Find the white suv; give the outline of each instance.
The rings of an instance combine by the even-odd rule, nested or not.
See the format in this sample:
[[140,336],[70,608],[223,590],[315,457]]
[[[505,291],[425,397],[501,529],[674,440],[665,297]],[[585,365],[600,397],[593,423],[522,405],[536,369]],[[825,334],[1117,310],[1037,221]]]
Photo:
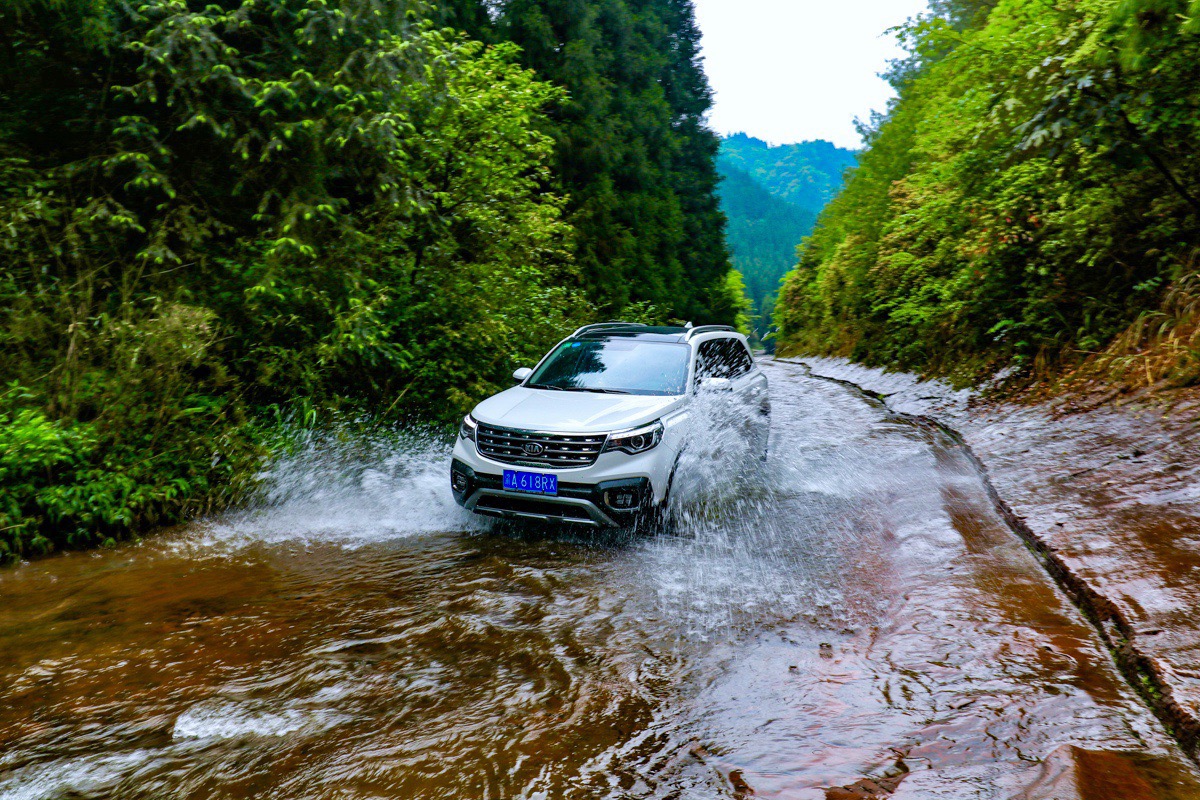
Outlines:
[[[483,401],[464,419],[452,454],[451,485],[456,502],[473,512],[494,517],[576,523],[600,527],[627,527],[658,519],[664,514],[681,453],[698,437],[714,437],[713,426],[735,431],[759,455],[765,456],[770,412],[766,377],[755,364],[745,338],[727,326],[658,327],[629,323],[604,323],[582,327],[550,351],[536,367],[516,370],[518,385]],[[696,413],[696,399],[707,395],[724,411],[716,416]]]

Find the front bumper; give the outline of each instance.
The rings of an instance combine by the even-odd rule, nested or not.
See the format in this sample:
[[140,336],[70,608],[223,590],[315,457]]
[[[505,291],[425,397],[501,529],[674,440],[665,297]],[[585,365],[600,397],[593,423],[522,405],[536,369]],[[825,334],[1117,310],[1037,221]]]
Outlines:
[[452,489],[456,503],[475,513],[499,518],[568,523],[597,527],[629,527],[636,524],[645,513],[655,507],[654,489],[648,477],[616,478],[592,484],[564,481],[570,473],[560,473],[557,496],[551,496],[505,491],[501,474],[478,471],[458,458],[453,458],[451,468]]

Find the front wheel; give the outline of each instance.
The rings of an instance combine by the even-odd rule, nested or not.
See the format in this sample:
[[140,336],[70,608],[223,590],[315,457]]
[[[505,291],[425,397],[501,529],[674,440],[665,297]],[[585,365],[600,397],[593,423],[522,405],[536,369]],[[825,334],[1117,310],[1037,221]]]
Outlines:
[[668,501],[664,502],[646,509],[639,516],[633,528],[639,533],[654,534],[662,532],[668,529],[671,519],[671,511]]
[[637,520],[635,527],[638,531],[649,533],[656,533],[668,531],[673,521],[673,515],[671,499],[676,472],[682,452],[676,458],[669,476],[666,490],[662,501],[645,509]]

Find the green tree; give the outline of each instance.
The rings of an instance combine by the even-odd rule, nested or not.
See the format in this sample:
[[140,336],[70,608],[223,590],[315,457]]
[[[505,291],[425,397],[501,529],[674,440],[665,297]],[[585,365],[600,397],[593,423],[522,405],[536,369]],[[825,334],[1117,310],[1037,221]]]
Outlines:
[[457,0],[446,7],[447,19],[466,25],[472,35],[487,40],[509,40],[521,46],[523,63],[568,93],[546,129],[556,141],[554,188],[568,198],[567,217],[577,232],[577,260],[588,294],[608,317],[628,316],[631,307],[655,307],[666,317],[718,322],[733,321],[721,298],[729,260],[724,241],[724,223],[716,194],[718,177],[714,165],[719,141],[703,122],[712,100],[699,58],[699,38],[690,0],[515,0],[498,6],[474,0]]

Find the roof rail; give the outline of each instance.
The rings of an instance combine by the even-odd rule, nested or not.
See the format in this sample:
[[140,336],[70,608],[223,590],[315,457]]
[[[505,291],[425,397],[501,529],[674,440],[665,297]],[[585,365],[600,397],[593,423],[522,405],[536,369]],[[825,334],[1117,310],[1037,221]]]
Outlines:
[[727,325],[703,325],[693,327],[687,330],[686,339],[689,340],[694,336],[698,334],[716,332],[736,332],[734,327]]
[[647,327],[642,323],[638,323],[611,321],[612,322],[596,323],[583,326],[574,331],[569,338],[573,338],[584,333],[605,329],[636,328]]

